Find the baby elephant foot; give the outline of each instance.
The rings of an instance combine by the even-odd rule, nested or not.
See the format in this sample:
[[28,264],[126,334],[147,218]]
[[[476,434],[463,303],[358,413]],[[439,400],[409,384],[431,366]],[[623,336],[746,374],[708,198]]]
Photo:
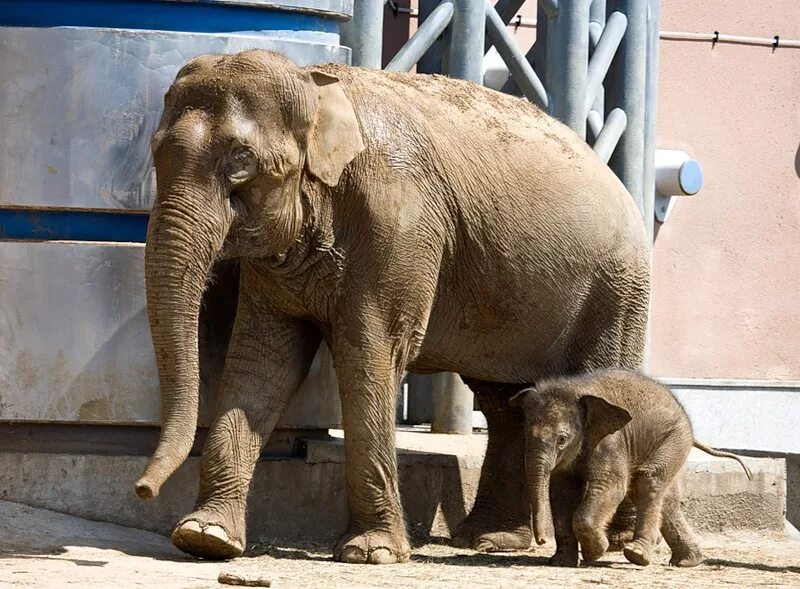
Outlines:
[[523,526],[517,529],[508,531],[487,531],[486,526],[475,525],[467,519],[458,526],[452,536],[451,544],[455,547],[466,548],[485,553],[528,550],[531,546],[532,534],[529,527]]
[[580,539],[582,558],[587,563],[591,563],[599,560],[608,549],[609,543],[605,535],[599,535],[595,536],[585,537]]
[[641,566],[645,566],[650,565],[652,553],[652,547],[651,543],[641,539],[639,539],[625,546],[623,552],[626,559],[632,563]]
[[197,515],[190,515],[179,523],[172,532],[171,539],[174,545],[184,552],[196,557],[211,560],[228,560],[241,556],[244,550],[244,539],[239,539],[231,536],[223,526],[209,521]]
[[354,533],[348,532],[341,538],[334,549],[334,559],[341,562],[356,564],[391,564],[409,561],[411,551],[409,541],[404,533],[392,534],[380,531]]
[[703,556],[701,551],[697,545],[680,550],[673,551],[670,563],[672,566],[683,567],[693,567],[697,566],[703,562]]
[[578,552],[577,548],[574,550],[557,550],[555,554],[549,559],[548,563],[550,566],[567,567],[577,567],[579,562]]

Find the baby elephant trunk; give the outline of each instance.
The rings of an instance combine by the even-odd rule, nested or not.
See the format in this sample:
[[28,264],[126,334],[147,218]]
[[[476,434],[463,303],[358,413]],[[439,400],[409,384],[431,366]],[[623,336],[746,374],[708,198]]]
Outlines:
[[545,544],[546,534],[547,508],[550,500],[549,489],[551,467],[540,455],[526,460],[527,481],[533,515],[533,532],[537,545]]

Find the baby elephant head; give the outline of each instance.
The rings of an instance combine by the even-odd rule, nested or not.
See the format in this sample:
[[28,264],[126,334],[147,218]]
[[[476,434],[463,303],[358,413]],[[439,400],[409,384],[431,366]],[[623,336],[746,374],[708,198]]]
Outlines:
[[198,407],[198,313],[212,263],[223,257],[255,257],[279,260],[302,235],[309,216],[309,193],[318,198],[338,183],[344,169],[365,147],[354,108],[338,78],[321,71],[300,68],[276,53],[250,51],[234,55],[206,55],[192,60],[181,69],[165,97],[163,117],[151,141],[157,178],[157,195],[150,219],[145,254],[147,304],[162,393],[162,426],[160,443],[143,478],[137,484],[137,492],[142,498],[156,495],[160,486],[185,459],[193,443]]
[[592,452],[602,439],[624,427],[631,419],[628,411],[597,396],[579,391],[570,385],[555,381],[541,386],[524,390],[510,399],[510,405],[521,408],[525,417],[525,464],[528,487],[534,518],[534,535],[538,544],[544,544],[546,508],[550,501],[549,492],[551,471],[570,471],[580,457]]

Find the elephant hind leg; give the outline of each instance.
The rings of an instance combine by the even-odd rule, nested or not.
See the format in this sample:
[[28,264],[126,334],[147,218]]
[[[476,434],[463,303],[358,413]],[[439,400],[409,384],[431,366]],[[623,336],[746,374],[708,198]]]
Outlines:
[[486,454],[482,468],[476,499],[468,517],[451,533],[453,545],[486,552],[530,549],[532,537],[530,506],[524,478],[524,420],[521,409],[508,406],[508,398],[526,385],[492,383],[464,378],[464,382],[476,393],[480,408],[486,417],[489,435]]
[[703,560],[702,552],[684,516],[680,502],[681,497],[679,480],[675,478],[670,486],[664,498],[662,511],[661,532],[672,553],[670,564],[681,567],[692,567],[701,564]]

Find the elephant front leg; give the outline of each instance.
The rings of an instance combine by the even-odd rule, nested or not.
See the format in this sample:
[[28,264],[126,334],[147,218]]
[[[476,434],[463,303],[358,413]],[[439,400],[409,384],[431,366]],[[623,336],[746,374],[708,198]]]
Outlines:
[[[484,552],[526,550],[530,548],[532,538],[530,502],[525,483],[524,448],[524,419],[521,409],[508,406],[509,386],[467,380],[468,385],[476,393],[480,408],[486,417],[488,428],[488,441],[485,459],[482,467],[476,499],[472,509],[467,518],[452,532],[453,546],[465,547]],[[519,391],[520,385],[513,387],[513,392]]]
[[359,353],[351,355],[339,348],[333,351],[340,389],[345,436],[347,489],[350,520],[348,528],[335,547],[334,558],[341,562],[383,564],[405,562],[410,558],[410,544],[408,540],[399,493],[395,441],[395,400],[402,370],[395,366],[389,354],[378,351],[365,358]]
[[200,473],[199,492],[195,510],[181,520],[172,533],[172,542],[184,552],[206,559],[228,559],[241,555],[246,545],[245,517],[247,496],[255,465],[263,445],[268,439],[283,410],[306,376],[321,338],[311,327],[291,319],[273,316],[259,316],[241,302],[226,361],[216,419],[211,429],[203,451]]

